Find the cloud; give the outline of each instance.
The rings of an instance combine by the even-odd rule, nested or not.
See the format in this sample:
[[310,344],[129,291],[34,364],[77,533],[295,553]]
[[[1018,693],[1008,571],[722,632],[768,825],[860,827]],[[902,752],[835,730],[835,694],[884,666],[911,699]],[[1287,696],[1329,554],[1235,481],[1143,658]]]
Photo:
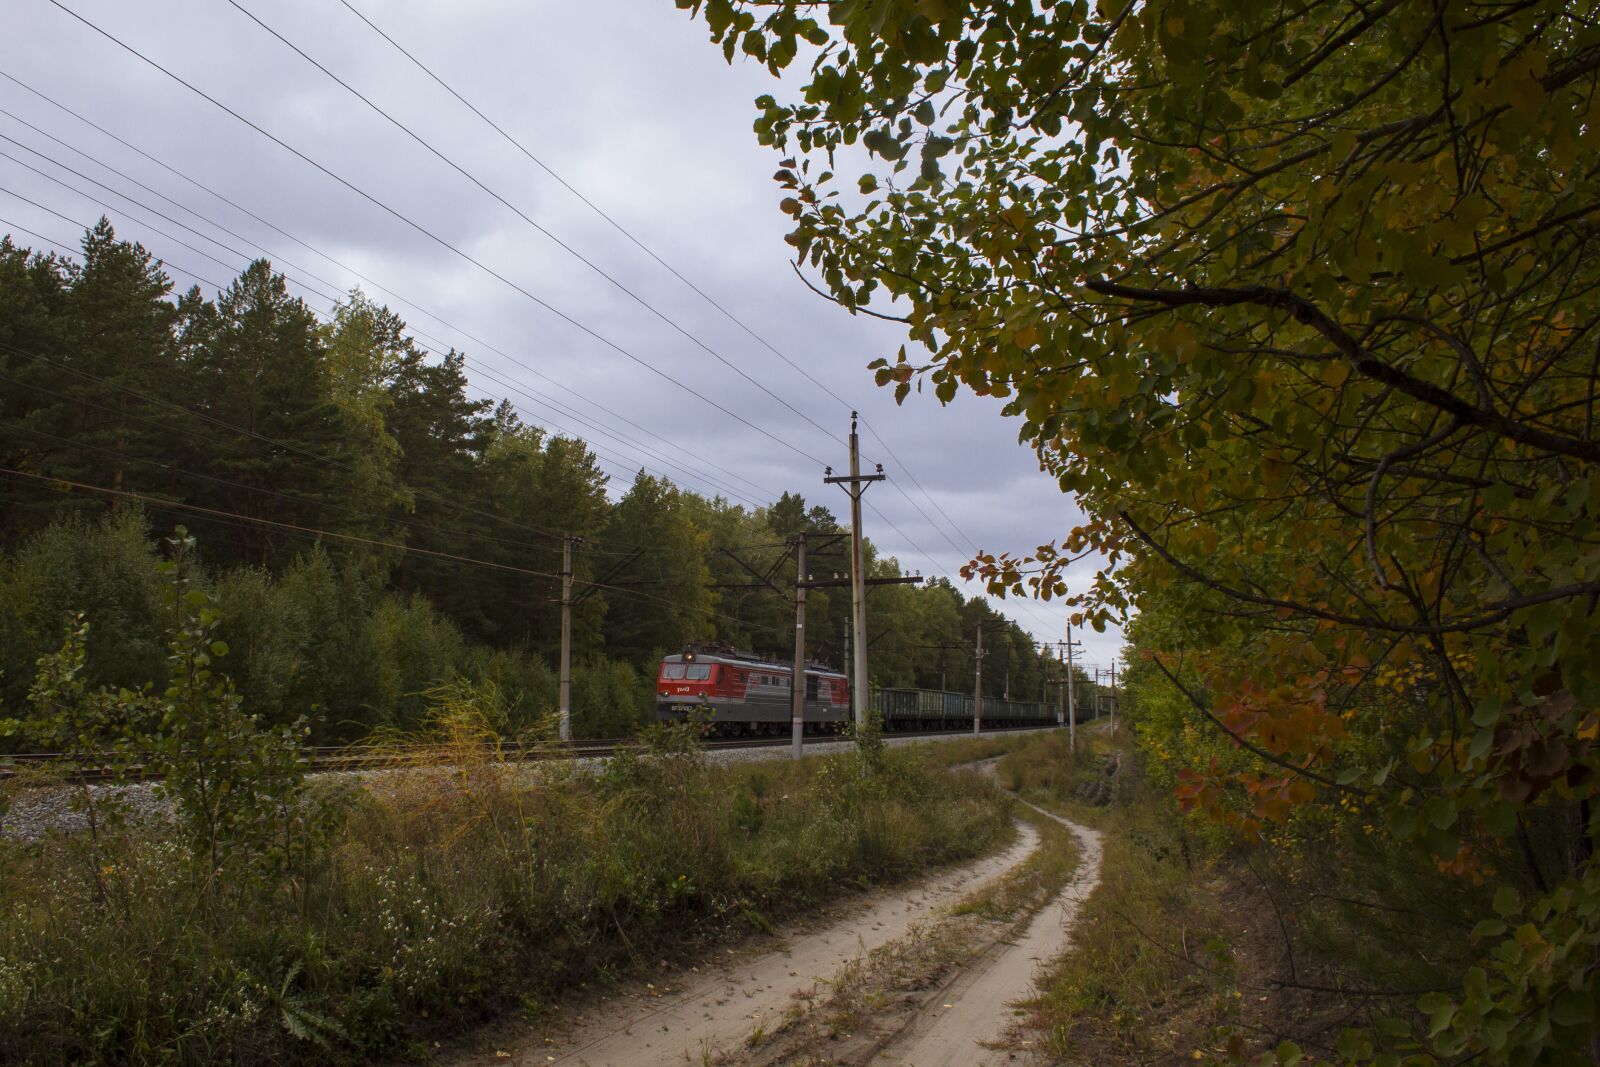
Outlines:
[[[863,450],[895,479],[869,491],[868,536],[910,569],[954,574],[973,548],[1025,550],[1058,536],[1079,519],[994,403],[964,396],[948,407],[915,393],[903,407],[874,385],[866,365],[905,341],[898,325],[850,315],[805,290],[790,272],[772,153],[757,145],[750,129],[755,95],[773,90],[769,75],[753,63],[724,64],[699,25],[661,0],[581,4],[351,0],[359,8],[621,224],[843,400],[819,389],[689,290],[400,56],[341,5],[324,0],[240,0],[251,10],[573,248],[827,431],[747,382],[463,178],[226,4],[189,0],[133,5],[107,0],[62,2],[520,286],[686,385],[684,390],[628,359],[374,206],[44,2],[4,5],[0,33],[13,43],[3,69],[478,339],[469,340],[2,80],[0,105],[344,289],[360,284],[443,344],[465,350],[474,363],[693,468],[698,462],[526,372],[513,359],[761,488],[713,474],[755,497],[795,490],[843,515],[842,497],[821,483],[822,463],[843,467],[850,406],[857,407],[937,503],[933,504],[865,430]],[[0,159],[0,183],[77,219],[91,220],[103,210]],[[225,282],[223,270],[112,211],[120,231],[197,273]],[[1059,605],[996,603],[1043,640],[1060,639],[1066,615]],[[0,217],[75,242],[67,224],[0,194]],[[589,434],[621,481],[642,464],[665,468],[632,445]],[[126,185],[0,116],[0,130],[122,189]],[[585,433],[578,419],[556,415],[478,372],[477,387]],[[1120,643],[1116,635],[1084,635],[1087,656],[1109,665]],[[710,400],[773,435],[767,437],[704,402]]]

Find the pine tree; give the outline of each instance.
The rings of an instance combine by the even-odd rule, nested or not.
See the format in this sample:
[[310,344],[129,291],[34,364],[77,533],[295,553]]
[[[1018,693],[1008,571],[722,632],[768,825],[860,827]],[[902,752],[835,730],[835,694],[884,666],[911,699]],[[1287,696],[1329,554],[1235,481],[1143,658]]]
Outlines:
[[[190,454],[190,465],[216,478],[203,492],[218,507],[247,517],[314,528],[360,526],[360,520],[349,516],[346,498],[350,472],[337,457],[344,435],[330,382],[319,327],[309,307],[289,295],[284,279],[264,260],[256,260],[210,305],[186,306],[184,376],[201,412],[218,422],[205,424],[204,448]],[[288,561],[293,552],[278,556],[286,546],[304,542],[272,527],[216,526],[203,541],[218,548],[228,545],[227,560],[266,566]]]
[[[66,292],[65,264],[52,255],[40,255],[18,246],[7,236],[0,240],[0,466],[33,473],[51,469],[56,443],[40,433],[40,423],[57,399],[51,391],[60,389],[65,373],[55,362],[61,360]],[[0,476],[0,547],[13,547],[28,533],[44,525],[59,504],[60,496],[24,480]]]

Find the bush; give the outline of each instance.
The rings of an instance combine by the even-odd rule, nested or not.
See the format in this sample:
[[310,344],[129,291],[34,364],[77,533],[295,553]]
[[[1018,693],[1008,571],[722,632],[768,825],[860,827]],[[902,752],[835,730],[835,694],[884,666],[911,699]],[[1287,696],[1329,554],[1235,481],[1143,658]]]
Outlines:
[[589,658],[575,666],[573,682],[573,736],[596,738],[632,737],[641,727],[654,722],[654,678],[644,678],[629,662],[597,656]]
[[375,668],[375,685],[370,710],[375,723],[403,727],[421,724],[426,708],[425,691],[436,682],[462,673],[467,664],[465,642],[459,630],[422,598],[390,596],[380,600],[370,618],[370,636]]
[[489,685],[460,681],[432,691],[421,740],[406,743],[426,769],[385,777],[340,802],[348,817],[321,845],[297,854],[277,881],[233,877],[250,860],[238,851],[221,856],[218,884],[240,887],[201,906],[210,868],[174,826],[118,836],[101,862],[113,884],[110,905],[96,902],[77,837],[54,837],[32,846],[0,844],[0,1062],[67,1061],[91,1063],[324,1062],[331,1054],[402,1055],[423,1012],[445,1022],[501,1004],[508,988],[542,999],[643,957],[653,960],[733,924],[756,924],[860,884],[971,856],[999,842],[1009,826],[1004,799],[976,776],[947,776],[929,767],[917,749],[890,749],[876,768],[852,755],[734,767],[709,766],[685,730],[651,730],[652,746],[623,754],[595,773],[562,762],[532,767],[498,757],[494,723],[508,719],[506,696]]
[[25,544],[13,558],[0,562],[0,707],[21,708],[38,659],[59,647],[64,620],[81,611],[93,624],[86,650],[85,678],[90,684],[137,688],[148,683],[161,684],[163,666],[160,580],[155,567],[160,560],[142,513],[131,508],[111,513],[95,524],[77,517],[49,526]]

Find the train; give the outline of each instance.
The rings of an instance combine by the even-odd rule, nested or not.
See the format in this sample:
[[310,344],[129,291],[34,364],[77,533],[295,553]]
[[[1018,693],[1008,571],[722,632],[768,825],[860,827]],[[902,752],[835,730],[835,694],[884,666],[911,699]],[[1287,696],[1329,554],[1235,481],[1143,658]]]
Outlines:
[[[698,711],[718,734],[783,735],[791,730],[792,666],[719,644],[701,643],[662,659],[657,680],[657,720],[664,723],[683,722]],[[868,707],[879,715],[886,731],[971,729],[976,699],[973,694],[881,686],[870,693]],[[849,680],[844,673],[812,660],[805,667],[805,731],[809,734],[835,733],[852,718]],[[985,727],[997,729],[1052,726],[1058,723],[1058,708],[1046,702],[984,698],[982,720]],[[1087,717],[1080,707],[1079,722]]]

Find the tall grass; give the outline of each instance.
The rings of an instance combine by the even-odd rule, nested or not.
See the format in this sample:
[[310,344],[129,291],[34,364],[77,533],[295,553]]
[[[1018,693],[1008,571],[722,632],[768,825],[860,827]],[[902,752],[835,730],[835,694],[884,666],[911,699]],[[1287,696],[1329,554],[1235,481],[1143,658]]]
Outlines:
[[421,767],[406,772],[377,772],[363,786],[326,778],[312,787],[340,817],[326,839],[260,878],[246,865],[204,872],[170,826],[125,826],[103,841],[88,865],[82,836],[56,834],[34,843],[0,842],[0,1063],[271,1063],[417,1055],[434,1028],[557,997],[576,983],[601,980],[741,925],[760,925],[866,882],[891,879],[993,848],[1010,830],[1003,799],[976,776],[944,775],[914,748],[890,750],[869,763],[851,755],[731,767],[714,766],[680,733],[659,734],[651,747],[619,756],[598,768],[510,763],[495,752],[497,697],[491,689],[436,690],[430,730],[404,748]]

